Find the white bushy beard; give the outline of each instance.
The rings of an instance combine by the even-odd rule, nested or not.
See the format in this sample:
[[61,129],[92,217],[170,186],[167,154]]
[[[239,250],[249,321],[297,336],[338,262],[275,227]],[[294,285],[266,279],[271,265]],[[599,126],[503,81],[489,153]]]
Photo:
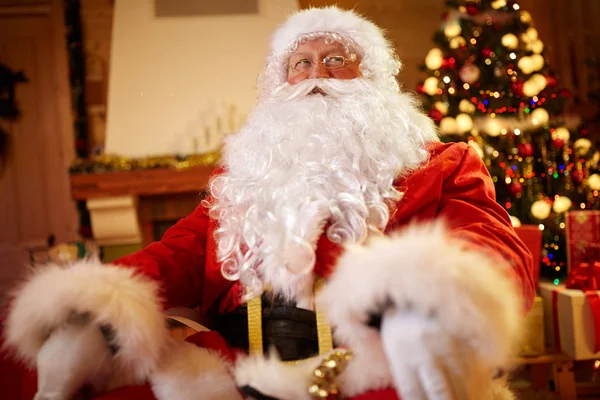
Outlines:
[[[261,294],[267,284],[278,294],[292,300],[311,290],[316,244],[328,222],[326,233],[331,241],[343,244],[362,243],[371,232],[382,232],[402,195],[391,185],[396,178],[413,170],[428,159],[425,143],[437,140],[434,125],[416,108],[414,99],[406,94],[375,87],[369,80],[359,78],[351,80],[324,79],[303,81],[295,85],[284,84],[273,93],[271,98],[258,104],[245,126],[226,142],[224,157],[225,173],[212,181],[210,190],[215,202],[211,206],[211,215],[220,223],[215,235],[218,246],[217,255],[222,264],[222,274],[228,279],[242,281],[248,298]],[[315,86],[327,95],[313,93]]]

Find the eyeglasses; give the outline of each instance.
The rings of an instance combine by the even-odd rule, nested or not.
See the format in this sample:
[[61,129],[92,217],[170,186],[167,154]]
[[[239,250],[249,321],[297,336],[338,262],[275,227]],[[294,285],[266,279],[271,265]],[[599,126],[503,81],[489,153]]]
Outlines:
[[294,60],[291,64],[291,70],[298,73],[309,72],[315,67],[315,64],[321,64],[327,69],[336,69],[344,67],[345,65],[356,61],[356,55],[352,54],[349,58],[340,55],[328,56],[319,61],[315,62],[306,58],[298,60]]

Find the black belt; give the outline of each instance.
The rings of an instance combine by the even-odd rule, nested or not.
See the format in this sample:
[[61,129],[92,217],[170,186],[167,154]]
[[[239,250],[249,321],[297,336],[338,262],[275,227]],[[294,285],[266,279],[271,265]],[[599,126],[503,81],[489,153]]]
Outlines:
[[[282,361],[292,361],[309,358],[318,354],[318,339],[315,312],[305,309],[297,308],[294,303],[286,302],[279,298],[275,298],[270,294],[263,294],[262,300],[263,349],[266,355],[271,348],[275,348]],[[233,347],[248,350],[249,346],[248,333],[248,314],[246,305],[242,305],[232,312],[220,315],[215,322],[215,328],[228,342]]]

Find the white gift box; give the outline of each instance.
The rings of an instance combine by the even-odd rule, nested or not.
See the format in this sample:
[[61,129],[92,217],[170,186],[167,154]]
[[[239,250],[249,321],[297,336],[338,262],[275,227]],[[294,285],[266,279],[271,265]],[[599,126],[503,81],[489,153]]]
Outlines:
[[553,309],[553,291],[558,289],[557,300],[557,314],[561,351],[577,360],[600,358],[600,352],[594,353],[595,341],[595,334],[594,321],[589,303],[583,291],[574,289],[565,289],[563,285],[555,285],[551,283],[543,282],[540,285],[540,294],[543,299],[544,307],[544,322],[547,344],[550,349],[557,350],[555,332],[555,325]]

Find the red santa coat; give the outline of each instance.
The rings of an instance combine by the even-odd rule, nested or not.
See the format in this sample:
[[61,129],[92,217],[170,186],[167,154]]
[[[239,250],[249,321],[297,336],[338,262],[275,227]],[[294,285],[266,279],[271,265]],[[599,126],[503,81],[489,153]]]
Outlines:
[[[411,222],[444,218],[449,230],[455,235],[482,249],[491,250],[511,264],[515,283],[521,290],[527,310],[531,307],[536,289],[532,273],[532,259],[530,253],[514,232],[507,212],[496,203],[494,187],[487,170],[474,150],[464,143],[456,144],[435,143],[430,145],[430,159],[428,164],[404,179],[399,179],[394,186],[405,194],[390,219],[386,232],[392,232]],[[158,282],[161,288],[165,308],[180,306],[197,307],[206,319],[206,323],[210,326],[211,316],[234,311],[241,303],[242,288],[238,282],[231,282],[222,277],[219,263],[216,257],[216,245],[213,233],[218,223],[209,217],[206,208],[200,205],[195,211],[168,230],[160,240],[135,253],[117,260],[115,264],[133,268]],[[342,251],[341,247],[322,235],[317,245],[315,272],[326,278],[335,267],[336,262]],[[148,387],[128,387],[102,395],[102,399],[139,398],[153,398]],[[200,345],[215,347],[227,352],[226,345],[218,338],[216,333],[195,335],[189,339]],[[372,392],[359,397],[362,399],[396,399],[395,390]],[[29,383],[27,392],[34,393]]]

